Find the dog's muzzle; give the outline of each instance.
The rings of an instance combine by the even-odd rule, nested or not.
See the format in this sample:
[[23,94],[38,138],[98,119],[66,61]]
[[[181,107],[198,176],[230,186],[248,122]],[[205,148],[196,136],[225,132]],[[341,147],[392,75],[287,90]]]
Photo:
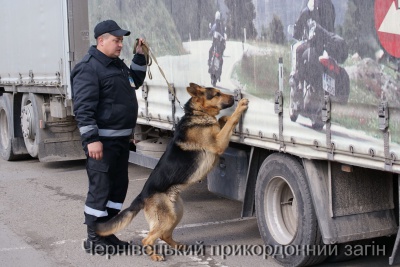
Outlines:
[[220,108],[224,109],[228,108],[232,106],[233,106],[234,102],[234,98],[233,96],[229,96],[229,98],[228,102],[224,102],[222,103],[222,107]]

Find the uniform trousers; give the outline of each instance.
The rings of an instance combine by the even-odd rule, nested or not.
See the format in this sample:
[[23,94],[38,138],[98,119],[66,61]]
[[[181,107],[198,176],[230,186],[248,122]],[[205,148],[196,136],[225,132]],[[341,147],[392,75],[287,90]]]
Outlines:
[[117,138],[100,138],[103,145],[103,158],[98,160],[88,157],[88,152],[86,147],[85,152],[87,156],[86,168],[89,180],[89,186],[86,200],[84,213],[85,217],[85,224],[92,227],[97,223],[107,221],[119,213],[121,209],[126,196],[129,181],[128,176],[129,142],[129,137],[121,137]]

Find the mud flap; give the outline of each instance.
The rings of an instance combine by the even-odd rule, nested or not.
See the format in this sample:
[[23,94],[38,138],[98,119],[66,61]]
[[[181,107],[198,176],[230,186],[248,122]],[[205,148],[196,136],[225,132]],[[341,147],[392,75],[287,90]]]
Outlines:
[[[394,206],[393,201],[393,196],[386,192],[393,192],[392,181],[391,174],[375,170],[366,170],[360,167],[352,166],[351,172],[345,172],[341,170],[341,164],[332,162],[303,159],[303,163],[307,176],[323,240],[325,244],[343,243],[358,240],[366,239],[383,236],[388,236],[396,233],[398,229],[393,210]],[[373,194],[365,190],[375,190],[376,194]],[[380,176],[379,180],[375,178]]]

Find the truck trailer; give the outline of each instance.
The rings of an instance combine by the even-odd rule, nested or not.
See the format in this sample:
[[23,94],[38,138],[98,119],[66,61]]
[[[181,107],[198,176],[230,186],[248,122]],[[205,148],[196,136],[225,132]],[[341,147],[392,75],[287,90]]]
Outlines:
[[44,161],[73,160],[85,157],[81,148],[80,136],[73,115],[70,79],[70,73],[72,69],[86,53],[89,45],[88,26],[88,15],[87,3],[79,3],[79,1],[41,1],[37,2],[23,1],[7,2],[1,10],[2,34],[7,37],[8,41],[1,42],[0,91],[0,152],[2,159],[11,160],[29,156]]
[[[240,217],[256,217],[261,237],[270,253],[280,264],[290,266],[307,266],[352,255],[349,244],[371,246],[369,240],[380,237],[397,236],[389,264],[400,263],[398,250],[400,238],[399,232],[400,114],[400,33],[398,25],[400,18],[400,3],[396,0],[332,0],[334,12],[325,12],[314,1],[268,0],[227,1],[219,0],[194,1],[151,0],[147,1],[57,0],[25,1],[5,2],[0,12],[1,32],[5,39],[0,45],[0,155],[5,161],[33,157],[43,161],[83,159],[84,155],[74,115],[69,74],[94,42],[93,28],[100,21],[113,18],[122,28],[131,30],[131,36],[125,37],[122,58],[129,63],[135,38],[142,37],[148,42],[153,59],[149,74],[143,86],[136,91],[139,107],[137,124],[132,139],[131,163],[154,169],[184,112],[182,107],[189,98],[186,87],[192,82],[233,94],[237,103],[241,98],[250,99],[249,106],[235,129],[229,146],[207,178],[207,186],[211,192],[240,202],[242,206]],[[299,38],[299,15],[306,9],[321,14],[318,19],[307,20]],[[324,28],[322,22],[330,13],[333,29]],[[218,21],[222,25],[219,36],[213,33],[213,24]],[[222,112],[220,116],[232,114],[233,107]]]

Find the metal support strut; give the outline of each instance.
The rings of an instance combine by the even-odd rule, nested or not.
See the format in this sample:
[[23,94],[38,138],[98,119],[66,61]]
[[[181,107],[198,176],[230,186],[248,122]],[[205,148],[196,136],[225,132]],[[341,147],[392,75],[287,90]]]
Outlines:
[[278,113],[279,119],[279,136],[280,150],[284,152],[285,148],[283,133],[283,59],[281,56],[279,59],[278,77],[279,81],[279,87],[277,91],[275,93],[275,101],[274,110],[277,115]]
[[329,160],[333,160],[334,156],[334,143],[332,143],[331,136],[331,101],[329,95],[330,94],[325,94],[324,97],[324,104],[322,108],[322,119],[326,126],[326,144],[328,151],[328,158]]
[[[243,114],[242,114],[239,121],[238,125],[237,125],[235,130],[234,128],[235,133],[239,133],[240,137],[240,142],[243,142],[244,140],[243,123]],[[243,98],[242,96],[241,89],[235,89],[234,91],[234,95],[235,107],[237,106],[239,101]]]
[[381,99],[381,103],[379,104],[378,111],[378,117],[379,129],[382,131],[383,135],[384,146],[385,160],[385,169],[389,171],[393,170],[392,169],[392,157],[390,153],[390,149],[389,145],[390,141],[389,122],[389,111],[388,102],[383,92],[382,91]]
[[175,130],[176,124],[175,113],[176,115],[176,109],[175,105],[176,99],[176,91],[173,83],[170,84],[169,96],[169,101],[171,101],[172,112],[172,116],[173,130]]

